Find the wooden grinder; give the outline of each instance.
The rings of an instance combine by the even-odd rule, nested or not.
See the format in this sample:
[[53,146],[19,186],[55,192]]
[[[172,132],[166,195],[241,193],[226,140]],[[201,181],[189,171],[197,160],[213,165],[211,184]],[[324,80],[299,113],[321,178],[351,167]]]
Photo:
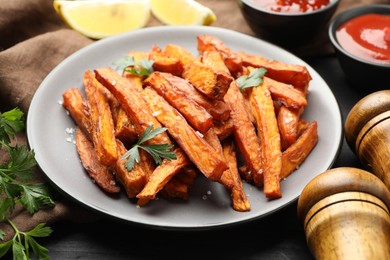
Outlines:
[[353,150],[367,170],[378,176],[390,190],[390,90],[381,90],[368,95],[356,103],[347,116],[344,129],[346,140],[351,150]]
[[298,201],[298,216],[303,224],[309,249],[317,260],[348,259],[358,260],[363,259],[371,260],[376,259],[390,259],[390,217],[389,213],[390,203],[390,192],[380,179],[368,171],[350,167],[341,167],[329,170],[313,178],[304,188]]
[[390,90],[381,90],[368,95],[355,104],[347,116],[344,128],[345,137],[350,148],[358,157],[366,170],[362,170],[348,167],[336,168],[323,173],[314,178],[304,189],[298,201],[298,214],[303,223],[309,248],[317,259],[390,259],[390,218],[389,214],[390,202]]

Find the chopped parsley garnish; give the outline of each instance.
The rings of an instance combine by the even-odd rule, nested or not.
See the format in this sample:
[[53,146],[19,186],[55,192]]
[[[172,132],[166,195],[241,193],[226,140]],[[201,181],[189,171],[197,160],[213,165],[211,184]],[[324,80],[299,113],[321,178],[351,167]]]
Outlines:
[[263,77],[267,71],[265,68],[256,68],[251,71],[249,75],[245,75],[238,78],[236,80],[239,86],[241,91],[246,88],[253,87],[260,85],[263,81]]
[[114,70],[124,72],[122,71],[128,72],[134,75],[141,76],[146,76],[150,75],[153,71],[153,65],[154,61],[145,59],[138,61],[140,62],[135,62],[134,57],[132,56],[126,56],[117,60],[113,63],[112,67]]
[[147,145],[143,144],[145,142],[153,138],[159,134],[167,130],[167,128],[158,127],[153,130],[153,125],[149,125],[135,145],[122,156],[122,159],[127,159],[126,163],[126,167],[128,171],[133,170],[135,163],[139,163],[140,159],[139,148],[144,150],[151,155],[157,165],[161,164],[162,159],[172,160],[176,159],[176,154],[172,151],[173,145],[165,144],[151,144]]

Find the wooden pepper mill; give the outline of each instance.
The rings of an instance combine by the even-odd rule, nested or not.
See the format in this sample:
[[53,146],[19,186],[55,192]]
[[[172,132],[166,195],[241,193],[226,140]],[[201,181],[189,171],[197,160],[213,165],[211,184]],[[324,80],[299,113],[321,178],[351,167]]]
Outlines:
[[341,260],[348,259],[357,260],[390,259],[390,217],[389,213],[390,203],[390,192],[381,180],[373,174],[365,170],[349,167],[342,167],[329,170],[313,178],[304,188],[298,201],[298,216],[303,223],[308,247],[316,260],[330,260],[334,259]]
[[390,190],[390,90],[381,90],[368,95],[356,103],[347,116],[344,129],[346,140],[350,148],[358,157],[367,170],[378,176]]

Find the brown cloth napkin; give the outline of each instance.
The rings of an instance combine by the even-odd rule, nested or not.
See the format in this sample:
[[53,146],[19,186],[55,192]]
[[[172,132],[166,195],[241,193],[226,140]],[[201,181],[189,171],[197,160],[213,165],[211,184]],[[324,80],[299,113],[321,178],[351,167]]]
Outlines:
[[[93,41],[70,29],[59,17],[54,10],[51,0],[0,0],[0,111],[4,112],[18,106],[27,115],[30,102],[41,82],[50,71],[65,58]],[[61,219],[67,219],[73,221],[91,221],[96,219],[95,215],[85,209],[80,205],[59,196],[54,208],[44,209],[33,215],[28,214],[23,208],[17,207],[10,217],[19,229],[24,231],[29,230],[39,223],[52,223]],[[203,4],[211,8],[217,16],[217,20],[212,26],[225,28],[255,36],[243,18],[236,0],[198,0]],[[303,57],[326,55],[333,52],[325,31],[312,42],[296,51]],[[389,4],[390,0],[342,0],[338,9],[337,13],[354,6],[375,3],[384,3]],[[14,231],[4,222],[0,222],[0,228],[6,232],[5,240],[11,239]],[[17,143],[27,145],[26,135],[23,133],[18,136]],[[162,24],[152,17],[147,26],[157,26]],[[37,178],[45,182],[45,175],[36,168]],[[7,160],[5,152],[0,152],[0,164]]]

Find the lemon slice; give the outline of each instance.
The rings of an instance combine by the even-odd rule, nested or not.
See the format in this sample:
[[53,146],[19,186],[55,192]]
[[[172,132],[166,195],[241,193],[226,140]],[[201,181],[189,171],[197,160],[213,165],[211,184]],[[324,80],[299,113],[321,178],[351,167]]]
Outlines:
[[209,25],[216,21],[216,16],[214,12],[209,8],[203,5],[196,1],[192,0],[151,0],[151,10],[153,15],[159,20],[163,23],[167,25]]
[[95,39],[101,39],[110,36],[145,27],[150,17],[150,0],[77,0],[73,1],[65,0],[54,0],[53,3],[54,8],[64,21],[72,28],[88,37]]

